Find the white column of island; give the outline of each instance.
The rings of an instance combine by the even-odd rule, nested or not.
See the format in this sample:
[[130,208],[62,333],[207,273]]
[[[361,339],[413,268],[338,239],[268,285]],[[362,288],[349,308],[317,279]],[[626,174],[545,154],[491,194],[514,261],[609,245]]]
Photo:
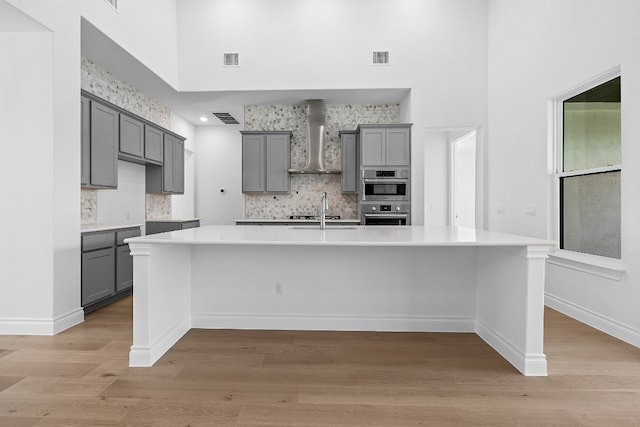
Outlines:
[[395,227],[375,226],[337,227],[324,230],[281,226],[241,226],[210,226],[128,239],[134,261],[134,330],[129,362],[132,367],[151,366],[191,328],[450,332],[476,333],[522,373],[531,376],[547,376],[547,363],[543,348],[543,325],[545,260],[554,242],[545,240],[457,227],[431,227],[417,226]]

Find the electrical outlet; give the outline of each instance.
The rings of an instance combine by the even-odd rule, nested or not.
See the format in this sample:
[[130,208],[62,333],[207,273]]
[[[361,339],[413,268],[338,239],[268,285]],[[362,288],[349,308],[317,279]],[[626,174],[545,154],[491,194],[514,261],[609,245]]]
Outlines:
[[528,215],[536,215],[536,209],[535,205],[527,205],[525,208],[525,214]]
[[284,295],[285,291],[285,283],[281,281],[277,281],[275,285],[275,291],[276,295]]

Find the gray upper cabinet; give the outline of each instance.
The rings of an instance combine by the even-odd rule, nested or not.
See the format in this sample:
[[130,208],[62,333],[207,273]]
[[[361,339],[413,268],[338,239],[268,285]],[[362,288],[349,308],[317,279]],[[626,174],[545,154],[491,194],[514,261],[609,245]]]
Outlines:
[[265,143],[265,135],[243,134],[242,139],[242,192],[261,192],[265,191],[266,187],[265,183],[266,179]]
[[184,151],[184,141],[176,138],[174,144],[174,148],[173,157],[174,161],[173,182],[173,192],[179,194],[184,194]]
[[140,121],[120,113],[120,145],[119,152],[137,157],[143,157],[144,153],[144,138],[145,134],[144,129],[144,124]]
[[[146,165],[147,183],[147,193],[184,193],[184,138],[160,127],[139,116],[128,112],[86,91],[81,91],[81,186],[89,188],[117,188],[117,173],[118,159]],[[168,167],[162,167],[167,161]]]
[[290,188],[290,176],[288,170],[290,167],[290,136],[287,134],[275,134],[266,136],[266,192],[289,192]]
[[360,140],[361,166],[410,166],[410,130],[411,124],[391,124],[389,125],[359,125]]
[[163,132],[159,129],[155,127],[145,124],[144,129],[145,134],[144,137],[144,155],[145,159],[156,162],[161,163],[163,162]]
[[162,166],[157,165],[147,165],[146,170],[146,193],[163,193],[180,194],[184,193],[184,141],[173,135],[164,132],[163,139],[163,162]]
[[359,169],[357,155],[357,131],[340,131],[339,135],[341,143],[342,164],[341,185],[343,193],[357,193],[358,189],[358,171]]
[[385,130],[382,128],[375,128],[371,129],[367,128],[363,128],[360,135],[361,141],[361,162],[362,166],[379,165],[385,165]]
[[175,138],[170,135],[164,135],[164,146],[163,175],[163,191],[172,193],[174,190],[173,176],[174,172],[174,150]]
[[99,187],[117,188],[117,160],[119,141],[119,113],[113,109],[91,100],[90,117],[90,174],[90,181],[87,185]]
[[391,166],[410,166],[410,127],[386,128],[386,165]]
[[90,173],[91,151],[90,145],[91,143],[91,128],[90,124],[91,110],[91,101],[82,95],[81,100],[81,185],[86,186],[90,185],[91,177]]
[[290,191],[290,176],[288,171],[290,167],[290,148],[292,132],[288,131],[257,132],[249,131],[242,131],[242,191],[245,193],[264,192],[285,193]]

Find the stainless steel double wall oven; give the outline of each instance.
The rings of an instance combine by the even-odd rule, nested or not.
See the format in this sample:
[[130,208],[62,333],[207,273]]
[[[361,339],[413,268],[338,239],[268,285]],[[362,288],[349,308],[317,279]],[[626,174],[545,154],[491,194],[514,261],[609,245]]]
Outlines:
[[361,172],[361,183],[359,195],[359,211],[362,225],[410,225],[410,167],[382,167],[368,168],[362,167]]

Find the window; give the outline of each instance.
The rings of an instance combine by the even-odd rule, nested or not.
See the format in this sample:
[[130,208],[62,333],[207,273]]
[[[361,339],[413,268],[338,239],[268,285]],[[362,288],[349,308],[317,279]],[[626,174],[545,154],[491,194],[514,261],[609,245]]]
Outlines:
[[562,128],[560,148],[558,154],[559,161],[557,166],[559,182],[559,248],[571,251],[617,259],[621,258],[621,97],[621,79],[618,72],[617,77],[608,80],[562,100]]

